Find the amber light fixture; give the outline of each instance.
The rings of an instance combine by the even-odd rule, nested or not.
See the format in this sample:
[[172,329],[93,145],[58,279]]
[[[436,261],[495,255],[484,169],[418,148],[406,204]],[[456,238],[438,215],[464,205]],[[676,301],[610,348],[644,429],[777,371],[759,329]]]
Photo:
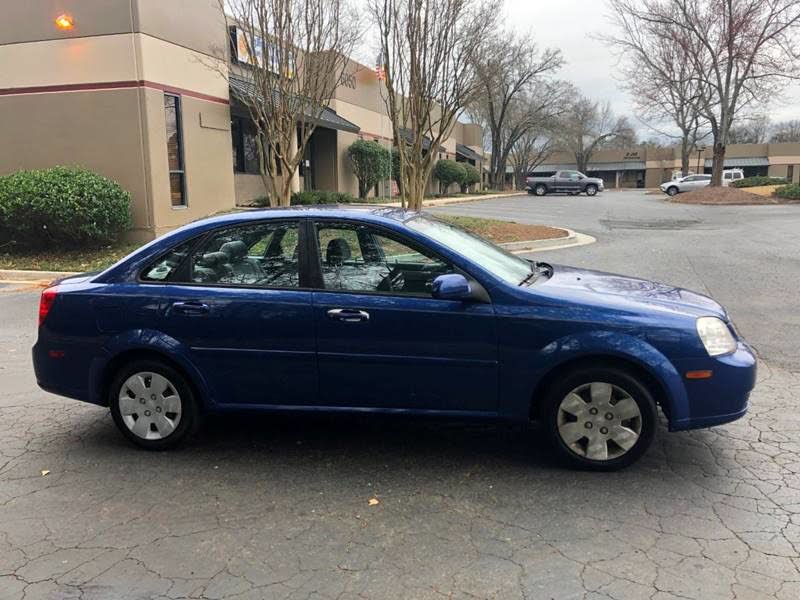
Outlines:
[[55,18],[55,23],[57,28],[65,31],[74,29],[74,20],[72,16],[68,14],[64,13]]

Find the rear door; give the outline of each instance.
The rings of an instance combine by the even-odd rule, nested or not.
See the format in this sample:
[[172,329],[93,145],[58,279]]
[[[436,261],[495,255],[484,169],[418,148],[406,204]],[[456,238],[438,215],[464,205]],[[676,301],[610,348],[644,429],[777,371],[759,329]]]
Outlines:
[[344,221],[319,221],[316,225],[317,234],[314,239],[319,275],[313,300],[317,337],[320,395],[320,404],[338,407],[442,411],[493,412],[497,411],[497,343],[494,310],[490,303],[433,299],[430,290],[433,279],[441,274],[455,271],[454,266],[418,244],[382,228]]
[[304,258],[301,219],[266,221],[221,229],[208,234],[172,272],[167,259],[158,262],[143,273],[143,278],[160,297],[161,313],[160,330],[188,348],[191,361],[199,368],[212,390],[216,402],[229,405],[286,405],[313,404],[316,400],[316,363],[311,291],[305,284],[305,274],[300,267]]

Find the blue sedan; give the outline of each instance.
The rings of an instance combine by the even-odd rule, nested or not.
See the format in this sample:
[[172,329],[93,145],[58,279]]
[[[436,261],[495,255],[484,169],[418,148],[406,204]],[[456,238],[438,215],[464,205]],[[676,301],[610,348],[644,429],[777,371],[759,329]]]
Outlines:
[[660,407],[672,431],[713,426],[744,416],[757,371],[754,353],[738,335],[723,307],[708,297],[676,287],[628,277],[525,260],[456,227],[427,215],[386,208],[316,207],[245,212],[197,221],[150,243],[103,272],[61,279],[42,293],[33,359],[38,384],[47,391],[110,408],[115,423],[130,441],[149,450],[175,446],[195,428],[201,416],[242,410],[360,412],[539,421],[556,451],[569,465],[607,471],[629,465],[644,453],[654,438]]

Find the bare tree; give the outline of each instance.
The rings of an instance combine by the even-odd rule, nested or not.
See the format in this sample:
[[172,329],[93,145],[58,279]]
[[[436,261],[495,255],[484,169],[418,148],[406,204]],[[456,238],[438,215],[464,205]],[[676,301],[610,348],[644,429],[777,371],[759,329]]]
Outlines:
[[229,14],[234,22],[236,35],[234,40],[238,61],[233,71],[238,73],[242,81],[236,88],[237,96],[246,105],[255,129],[260,173],[271,205],[289,206],[292,188],[298,186],[298,170],[310,139],[324,110],[329,106],[337,88],[343,81],[348,60],[359,38],[359,21],[346,0],[218,0],[222,15]]
[[609,103],[600,103],[581,95],[576,91],[575,96],[564,116],[559,123],[558,144],[562,150],[570,152],[574,155],[578,170],[585,173],[593,154],[596,150],[609,144],[613,140],[620,138],[624,140],[634,130],[627,118],[615,116]]
[[751,117],[740,118],[731,127],[729,131],[729,143],[734,144],[765,144],[769,136],[770,124],[769,118],[765,115],[755,115]]
[[769,140],[772,143],[796,143],[800,142],[800,120],[790,120],[787,121],[776,123],[773,128],[773,132]]
[[400,179],[401,205],[417,211],[421,208],[425,189],[437,159],[438,149],[449,136],[458,119],[473,100],[480,87],[474,64],[483,43],[494,29],[499,9],[499,0],[370,0],[370,12],[377,26],[380,45],[381,65],[385,74],[386,93],[384,99],[391,120],[400,160]]
[[554,150],[553,137],[546,130],[533,129],[528,131],[518,138],[511,150],[510,158],[514,168],[514,177],[516,189],[525,189],[526,179],[536,168],[547,160]]
[[600,37],[619,50],[623,66],[622,73],[626,87],[633,100],[638,118],[649,128],[661,136],[679,140],[682,174],[688,174],[690,155],[701,139],[707,136],[708,132],[699,110],[699,101],[702,85],[694,70],[694,64],[684,53],[682,47],[673,43],[659,31],[653,31],[649,22],[635,18],[628,12],[626,0],[610,0],[613,20],[616,26],[616,33]]
[[800,21],[800,0],[613,0],[614,10],[625,14],[627,19],[640,22],[649,35],[661,37],[678,48],[691,62],[700,90],[697,102],[698,110],[708,121],[714,140],[712,185],[720,185],[730,130],[736,116],[745,107],[769,101],[779,94],[782,81],[800,76],[800,43],[797,26]]
[[[489,41],[478,59],[476,66],[481,86],[477,111],[483,114],[490,139],[490,157],[489,180],[492,186],[502,185],[509,153],[519,138],[540,119],[539,113],[550,110],[557,100],[551,93],[559,91],[542,81],[543,77],[551,74],[564,63],[560,51],[556,49],[539,49],[531,36],[508,33],[496,36]],[[532,94],[539,99],[538,105],[530,100]],[[522,102],[518,102],[521,96],[529,96]]]

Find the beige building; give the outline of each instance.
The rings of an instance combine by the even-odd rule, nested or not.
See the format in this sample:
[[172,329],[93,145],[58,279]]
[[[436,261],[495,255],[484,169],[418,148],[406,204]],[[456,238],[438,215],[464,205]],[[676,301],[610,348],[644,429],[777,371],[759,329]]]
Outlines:
[[[606,188],[632,187],[656,187],[660,184],[671,179],[673,172],[681,170],[681,158],[679,148],[657,148],[643,145],[626,149],[608,149],[595,152],[588,166],[586,175],[603,178]],[[727,146],[724,168],[741,168],[746,176],[765,175],[787,178],[793,182],[800,182],[800,144],[796,143],[781,144],[743,144]],[[534,169],[536,175],[549,174],[561,169],[576,169],[574,156],[564,152],[558,152],[551,155],[545,162]],[[705,151],[690,154],[689,169],[694,173],[710,173],[712,165],[712,150],[709,146]]]
[[[247,81],[247,67],[232,56],[233,65],[219,58],[235,33],[219,12],[216,0],[29,0],[5,3],[0,38],[0,173],[59,165],[81,165],[114,179],[133,194],[134,237],[149,239],[192,220],[248,202],[266,193],[257,171],[251,127],[246,109],[237,96]],[[357,192],[357,183],[346,157],[347,146],[360,137],[391,145],[392,129],[381,98],[380,83],[372,69],[351,61],[345,81],[322,116],[294,188]],[[439,157],[469,162],[482,169],[481,134],[479,126],[459,123],[451,136],[437,151]]]

